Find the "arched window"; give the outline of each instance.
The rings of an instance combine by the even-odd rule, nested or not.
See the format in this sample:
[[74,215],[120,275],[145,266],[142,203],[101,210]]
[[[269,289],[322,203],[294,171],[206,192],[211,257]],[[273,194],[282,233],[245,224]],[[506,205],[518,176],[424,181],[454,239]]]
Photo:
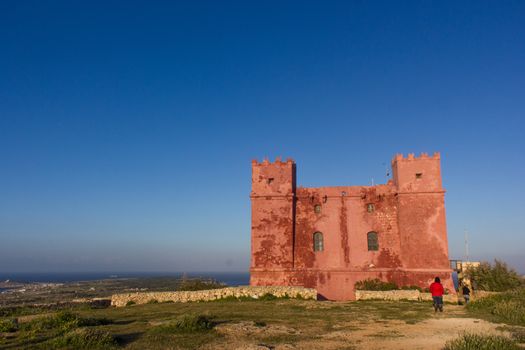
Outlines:
[[378,251],[379,249],[378,237],[377,233],[372,231],[373,232],[368,232],[367,236],[368,246],[368,250],[371,251]]
[[314,251],[322,251],[324,250],[323,241],[323,234],[320,232],[315,232],[313,235],[314,247]]
[[320,214],[321,212],[321,205],[318,204],[314,206],[314,210],[316,214]]

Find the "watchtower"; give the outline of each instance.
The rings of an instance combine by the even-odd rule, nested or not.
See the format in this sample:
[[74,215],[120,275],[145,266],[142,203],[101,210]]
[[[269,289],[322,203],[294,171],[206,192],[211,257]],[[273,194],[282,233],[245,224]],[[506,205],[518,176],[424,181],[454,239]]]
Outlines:
[[251,269],[288,269],[293,267],[294,225],[294,205],[296,185],[296,168],[293,160],[289,159],[284,162],[279,157],[272,163],[266,159],[260,163],[256,160],[252,160],[252,190],[251,194],[252,224]]
[[445,191],[442,187],[440,164],[440,154],[434,152],[433,156],[423,153],[418,157],[410,153],[406,159],[401,155],[396,155],[392,161],[392,167],[394,184],[397,188],[398,224],[400,234],[401,254],[403,265],[408,268],[417,269],[449,269],[444,198]]

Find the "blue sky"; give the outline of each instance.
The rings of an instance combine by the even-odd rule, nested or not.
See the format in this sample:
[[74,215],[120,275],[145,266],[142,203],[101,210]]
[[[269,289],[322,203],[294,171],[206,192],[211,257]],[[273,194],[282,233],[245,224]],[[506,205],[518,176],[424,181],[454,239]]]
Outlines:
[[298,183],[304,186],[363,185],[385,182],[385,167],[395,153],[441,151],[451,257],[463,257],[463,229],[469,230],[471,256],[477,259],[502,258],[525,273],[525,209],[524,192],[525,158],[525,1],[374,1],[261,1],[155,1],[13,1],[0,4],[0,271],[247,271],[249,263],[251,159],[293,157],[298,165]]

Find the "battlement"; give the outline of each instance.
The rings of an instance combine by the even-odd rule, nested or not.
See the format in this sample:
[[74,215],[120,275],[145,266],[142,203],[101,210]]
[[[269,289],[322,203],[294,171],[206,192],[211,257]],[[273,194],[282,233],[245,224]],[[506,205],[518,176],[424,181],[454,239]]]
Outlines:
[[397,186],[399,191],[419,192],[436,191],[441,191],[440,156],[440,152],[436,152],[431,156],[426,153],[421,153],[418,158],[414,153],[409,153],[406,158],[401,154],[397,154],[392,160],[392,168],[394,184]]
[[278,165],[295,164],[294,160],[292,158],[288,158],[283,163],[282,158],[283,157],[278,156],[272,164],[267,157],[263,158],[263,162],[258,162],[258,160],[253,158],[252,162],[252,166],[263,166],[274,165]]
[[408,161],[426,159],[432,159],[439,160],[440,158],[440,153],[438,152],[433,152],[435,153],[431,156],[430,157],[428,153],[422,152],[419,157],[415,156],[415,154],[413,153],[409,153],[406,158],[401,154],[396,154],[394,158],[392,159],[392,163],[399,161]]
[[252,161],[252,195],[257,196],[287,196],[295,192],[296,182],[296,175],[295,177],[296,166],[293,159],[289,158],[283,162],[281,157],[277,157],[274,162],[270,162],[268,158],[264,158],[262,162],[258,162],[256,159]]

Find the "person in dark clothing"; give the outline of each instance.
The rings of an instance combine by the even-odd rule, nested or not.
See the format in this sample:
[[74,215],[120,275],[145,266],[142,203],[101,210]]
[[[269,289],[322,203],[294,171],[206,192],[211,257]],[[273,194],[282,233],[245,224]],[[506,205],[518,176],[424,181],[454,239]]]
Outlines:
[[435,278],[434,282],[430,285],[430,291],[432,295],[433,301],[433,305],[436,313],[439,310],[441,313],[443,310],[443,299],[444,289],[439,277],[435,277]]
[[467,305],[470,300],[470,290],[466,284],[464,284],[462,288],[462,293],[465,301],[465,305],[466,303]]

